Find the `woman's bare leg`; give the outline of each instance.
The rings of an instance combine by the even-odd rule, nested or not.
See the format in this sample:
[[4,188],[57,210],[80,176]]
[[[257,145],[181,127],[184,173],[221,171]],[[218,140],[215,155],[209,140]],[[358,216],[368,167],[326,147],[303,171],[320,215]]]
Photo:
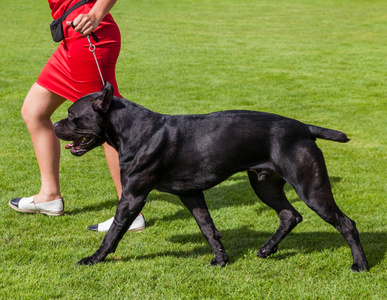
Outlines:
[[111,175],[118,195],[118,200],[119,198],[120,200],[122,191],[120,171],[119,164],[119,160],[118,153],[113,147],[106,143],[103,144],[105,155]]
[[[119,164],[119,157],[117,151],[111,146],[106,143],[103,144],[105,152],[105,156],[108,164],[111,175],[117,191],[118,197],[120,200],[122,191],[121,178]],[[145,220],[141,213],[140,213],[128,230],[133,231],[142,231],[145,227]],[[107,231],[110,227],[113,221],[113,217],[107,220],[96,225],[88,226],[89,230],[98,231]]]
[[54,127],[50,118],[57,108],[67,100],[49,91],[36,83],[31,88],[24,101],[22,109],[22,116],[30,133],[36,156],[39,165],[41,176],[41,187],[40,191],[34,198],[34,203],[41,203],[59,199],[61,198],[59,178],[60,144],[58,139],[55,134]]
[[119,198],[120,200],[122,191],[121,180],[119,162],[119,158],[118,153],[113,147],[106,143],[103,144],[105,155],[109,168],[113,181],[115,185],[118,196],[118,200]]

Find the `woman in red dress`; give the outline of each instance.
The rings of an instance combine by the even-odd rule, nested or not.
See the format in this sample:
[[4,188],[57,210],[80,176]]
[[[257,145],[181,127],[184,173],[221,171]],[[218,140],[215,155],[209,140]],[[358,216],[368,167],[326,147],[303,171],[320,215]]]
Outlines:
[[[117,0],[93,0],[72,11],[62,24],[65,37],[42,70],[37,80],[33,85],[25,98],[22,108],[22,116],[30,133],[41,174],[41,189],[37,195],[26,198],[15,198],[10,201],[10,206],[18,211],[32,213],[41,213],[49,215],[60,215],[64,213],[64,205],[60,190],[59,177],[60,145],[59,141],[55,134],[53,125],[50,118],[56,109],[68,99],[73,102],[84,95],[101,90],[103,85],[94,56],[89,50],[89,41],[84,37],[94,32],[100,41],[91,40],[96,47],[95,53],[104,79],[113,85],[115,95],[120,96],[115,76],[115,68],[121,45],[120,30],[109,12]],[[105,142],[104,149],[109,168],[119,196],[121,195],[120,174],[117,151]],[[80,0],[49,0],[53,18],[58,19],[73,5]],[[110,227],[109,220],[91,228],[95,230],[104,231]],[[143,228],[145,224],[142,215],[140,220],[136,220],[138,224],[135,229]],[[73,22],[74,29],[70,24]]]

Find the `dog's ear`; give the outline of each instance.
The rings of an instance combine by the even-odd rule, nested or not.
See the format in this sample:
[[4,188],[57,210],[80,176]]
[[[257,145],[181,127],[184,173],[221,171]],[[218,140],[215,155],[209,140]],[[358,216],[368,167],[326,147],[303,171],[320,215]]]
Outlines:
[[100,92],[99,94],[94,101],[93,106],[94,110],[101,112],[106,113],[110,106],[111,102],[113,98],[114,90],[112,86],[109,82],[105,82],[105,84],[103,88]]

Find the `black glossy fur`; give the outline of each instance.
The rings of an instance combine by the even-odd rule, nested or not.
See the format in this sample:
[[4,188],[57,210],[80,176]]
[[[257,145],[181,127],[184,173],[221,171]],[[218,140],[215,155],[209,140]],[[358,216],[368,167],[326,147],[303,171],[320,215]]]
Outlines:
[[149,192],[155,189],[177,195],[192,214],[215,254],[210,264],[224,266],[228,260],[228,256],[220,240],[221,234],[217,231],[206,206],[203,191],[220,183],[236,172],[247,171],[252,188],[260,199],[277,212],[280,220],[280,227],[258,252],[258,257],[266,257],[276,252],[279,243],[303,218],[285,197],[283,186],[287,181],[295,190],[300,198],[323,219],[337,229],[347,241],[352,251],[353,259],[352,271],[368,270],[368,264],[359,239],[359,235],[354,222],[343,213],[335,203],[322,153],[315,143],[315,139],[319,138],[342,142],[348,142],[346,135],[341,132],[305,124],[295,120],[268,113],[249,111],[225,111],[202,115],[166,115],[153,112],[141,106],[124,99],[113,96],[113,89],[108,82],[100,92],[87,95],[74,103],[69,109],[69,117],[55,124],[56,135],[62,140],[74,140],[73,144],[67,146],[74,155],[81,155],[106,141],[116,149],[119,154],[123,192],[117,208],[113,224],[105,236],[99,249],[92,255],[77,262],[86,265],[103,261],[108,254],[114,252],[120,240],[144,206]]

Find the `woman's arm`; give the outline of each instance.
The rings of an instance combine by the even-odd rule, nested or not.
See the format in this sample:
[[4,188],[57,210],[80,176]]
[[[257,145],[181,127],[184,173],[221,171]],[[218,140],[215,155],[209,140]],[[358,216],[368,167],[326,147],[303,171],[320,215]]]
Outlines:
[[[97,0],[95,4],[88,14],[81,14],[76,17],[73,21],[74,29],[78,32],[85,36],[89,35],[92,31],[96,29],[101,21],[115,4],[118,0]],[[71,21],[67,21],[67,25],[71,25]]]

